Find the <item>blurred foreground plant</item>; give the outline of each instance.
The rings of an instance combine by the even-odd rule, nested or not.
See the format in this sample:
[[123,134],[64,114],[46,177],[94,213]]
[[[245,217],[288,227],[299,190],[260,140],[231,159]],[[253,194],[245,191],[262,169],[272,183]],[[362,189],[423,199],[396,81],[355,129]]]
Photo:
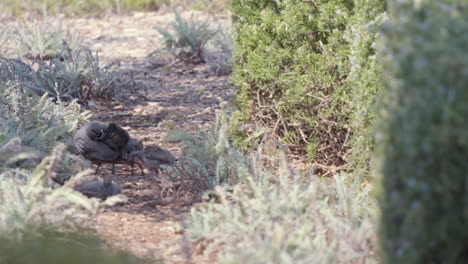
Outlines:
[[17,264],[40,264],[59,263],[76,264],[89,263],[110,264],[155,263],[142,260],[120,251],[111,250],[105,247],[103,241],[95,237],[89,237],[77,232],[67,234],[48,231],[44,231],[40,237],[28,235],[21,241],[16,241],[0,238],[0,263]]
[[385,71],[385,94],[379,124],[379,132],[376,137],[379,144],[379,169],[383,177],[383,189],[380,202],[382,213],[380,228],[380,243],[383,253],[383,263],[393,264],[434,263],[465,263],[468,258],[468,230],[466,226],[468,219],[466,207],[468,200],[467,172],[468,168],[468,88],[468,2],[461,0],[427,1],[389,1],[389,21],[384,25],[381,63]]

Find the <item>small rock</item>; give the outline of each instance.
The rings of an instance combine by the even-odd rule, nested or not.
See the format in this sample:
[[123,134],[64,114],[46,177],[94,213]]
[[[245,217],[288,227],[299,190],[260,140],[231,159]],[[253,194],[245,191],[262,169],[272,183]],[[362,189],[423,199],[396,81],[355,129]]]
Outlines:
[[157,107],[161,104],[158,102],[148,102],[148,106]]
[[121,105],[117,105],[119,106],[116,106],[112,109],[117,110],[125,110],[126,109],[125,106]]

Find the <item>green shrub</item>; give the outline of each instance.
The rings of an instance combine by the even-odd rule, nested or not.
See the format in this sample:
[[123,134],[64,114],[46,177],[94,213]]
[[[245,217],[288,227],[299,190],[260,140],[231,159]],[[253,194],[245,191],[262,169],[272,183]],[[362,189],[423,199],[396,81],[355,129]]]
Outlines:
[[[259,1],[249,0],[238,0],[233,2],[235,30],[234,69],[233,82],[240,88],[234,102],[241,112],[236,115],[240,124],[256,123],[260,127],[268,127],[280,137],[282,143],[304,152],[305,148],[322,150],[314,153],[309,151],[309,157],[324,165],[341,165],[347,148],[344,144],[347,132],[343,122],[347,119],[343,114],[343,108],[347,103],[348,97],[344,84],[349,71],[349,45],[343,37],[349,18],[354,6],[354,1],[343,0],[335,1],[304,1],[300,0],[284,1],[263,0]],[[237,145],[244,145],[245,134],[237,130]],[[311,144],[315,146],[306,147]]]
[[385,11],[385,4],[383,0],[363,0],[355,7],[353,16],[349,20],[349,26],[345,32],[346,38],[350,44],[350,70],[346,85],[348,85],[349,97],[348,105],[346,109],[349,119],[347,122],[352,133],[349,144],[352,150],[351,154],[346,160],[352,163],[352,167],[359,173],[366,172],[370,167],[370,161],[375,145],[374,139],[377,110],[376,104],[381,93],[383,84],[377,62],[376,50],[378,42],[380,28],[382,24],[387,18]]
[[382,214],[380,227],[381,237],[380,241],[385,263],[465,263],[468,258],[468,231],[465,226],[468,221],[467,209],[468,133],[467,119],[468,113],[468,6],[466,1],[460,0],[430,1],[418,1],[389,1],[389,22],[385,24],[383,49],[384,57],[386,95],[383,101],[385,107],[382,114],[381,131],[377,134],[383,179],[383,191],[380,203]]

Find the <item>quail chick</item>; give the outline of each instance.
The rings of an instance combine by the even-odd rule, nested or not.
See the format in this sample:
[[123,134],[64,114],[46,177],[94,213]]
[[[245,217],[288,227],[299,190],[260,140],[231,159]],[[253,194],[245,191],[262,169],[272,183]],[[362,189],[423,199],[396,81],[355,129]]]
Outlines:
[[80,192],[86,196],[91,198],[92,197],[98,198],[102,200],[106,200],[110,196],[116,195],[120,193],[121,189],[119,185],[115,183],[112,183],[112,179],[110,175],[107,175],[104,179],[104,181],[93,181],[84,183],[74,187],[74,190]]
[[132,158],[140,167],[142,166],[150,171],[154,171],[157,177],[161,168],[160,165],[166,165],[170,166],[174,165],[176,160],[172,154],[166,149],[156,145],[152,145],[145,147],[144,152],[135,152]]
[[142,155],[137,153],[142,153],[143,149],[143,144],[139,141],[135,139],[130,139],[126,146],[122,149],[120,158],[117,163],[128,164],[131,166],[131,173],[133,176],[134,172],[134,165],[136,164],[140,167],[142,175],[144,175],[143,167],[142,163],[137,161],[138,157]]

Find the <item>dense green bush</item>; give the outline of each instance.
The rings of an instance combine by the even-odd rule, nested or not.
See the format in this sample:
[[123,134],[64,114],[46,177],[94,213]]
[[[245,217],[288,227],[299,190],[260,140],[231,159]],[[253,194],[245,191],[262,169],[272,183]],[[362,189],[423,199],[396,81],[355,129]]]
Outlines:
[[[352,161],[352,168],[366,171],[369,167],[370,154],[374,146],[374,124],[376,113],[375,104],[382,86],[381,77],[376,65],[376,45],[379,27],[385,20],[385,1],[343,1],[256,1],[240,0],[233,2],[236,32],[235,36],[236,46],[234,54],[234,82],[240,89],[235,101],[239,111],[234,114],[236,118],[235,126],[241,128],[246,124],[256,123],[257,127],[267,127],[292,149],[307,153],[310,160],[323,165],[341,165],[346,161]],[[244,130],[235,128],[237,143],[241,146],[250,144],[252,138]]]
[[382,114],[381,132],[377,133],[383,178],[383,192],[380,203],[382,210],[381,229],[381,245],[384,255],[384,263],[465,263],[468,258],[468,230],[466,226],[468,219],[467,209],[468,197],[467,183],[468,159],[468,89],[468,4],[465,0],[415,1],[389,1],[389,22],[385,24],[383,49],[386,74],[385,83],[387,91],[383,101],[386,106]]
[[[306,151],[310,158],[323,165],[342,164],[346,148],[345,143],[347,131],[341,122],[347,118],[341,114],[348,98],[343,85],[349,72],[349,45],[343,37],[349,18],[354,6],[354,1],[343,0],[335,1],[308,1],[238,0],[233,2],[235,30],[234,69],[233,81],[240,88],[235,102],[240,111],[234,115],[241,124],[254,123],[261,127],[267,126],[280,137],[282,143],[299,150]],[[245,134],[241,134],[237,141],[242,145]]]

